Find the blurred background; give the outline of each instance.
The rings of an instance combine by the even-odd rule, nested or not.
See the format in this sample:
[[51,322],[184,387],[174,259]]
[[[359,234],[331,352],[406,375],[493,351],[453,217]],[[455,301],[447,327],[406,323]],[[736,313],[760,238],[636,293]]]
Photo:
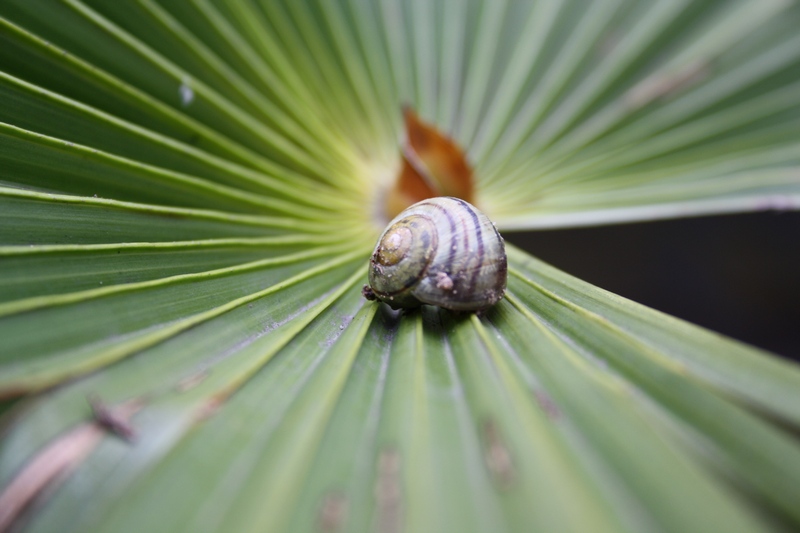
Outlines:
[[762,212],[742,215],[731,215],[576,229],[503,234],[506,240],[527,250],[537,257],[575,276],[622,296],[788,358],[800,361],[800,212]]

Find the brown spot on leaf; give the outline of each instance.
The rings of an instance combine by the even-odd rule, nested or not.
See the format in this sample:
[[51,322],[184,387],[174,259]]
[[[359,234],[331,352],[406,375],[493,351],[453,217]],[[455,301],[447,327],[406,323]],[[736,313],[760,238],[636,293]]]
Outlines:
[[176,384],[175,388],[177,392],[186,392],[198,386],[209,376],[210,372],[207,370],[202,370],[189,375],[183,378]]
[[677,93],[701,82],[710,75],[710,64],[706,61],[698,60],[687,65],[679,70],[668,73],[656,73],[646,78],[634,86],[624,96],[624,102],[631,109],[636,110],[656,101],[666,99]]
[[514,477],[514,467],[511,456],[507,447],[501,436],[499,429],[494,421],[490,419],[485,422],[483,428],[485,447],[485,459],[487,466],[493,478],[499,487],[505,489],[512,485]]
[[[0,531],[7,531],[23,510],[33,503],[35,499],[47,489],[53,487],[62,480],[88,456],[106,435],[107,424],[99,420],[95,410],[95,421],[83,423],[57,437],[30,459],[22,469],[11,481],[0,494]],[[130,417],[143,406],[140,401],[136,400],[112,407],[102,406],[107,413],[113,423],[127,425]]]
[[374,491],[377,524],[375,529],[381,533],[399,533],[402,529],[402,489],[400,479],[401,458],[396,449],[386,448],[379,453],[377,468],[377,476]]
[[542,391],[535,391],[534,395],[540,407],[549,418],[553,420],[559,419],[561,415],[561,411],[549,395]]
[[105,429],[129,442],[133,442],[136,437],[136,432],[134,428],[128,421],[129,416],[123,408],[110,406],[104,403],[96,396],[90,396],[88,399],[96,424]]
[[197,407],[194,412],[194,420],[197,422],[202,422],[214,416],[221,408],[224,403],[227,399],[228,395],[224,393],[219,393],[209,398]]
[[318,528],[325,533],[335,533],[341,531],[347,517],[348,507],[348,500],[344,494],[337,492],[330,492],[324,498],[320,507],[318,517]]

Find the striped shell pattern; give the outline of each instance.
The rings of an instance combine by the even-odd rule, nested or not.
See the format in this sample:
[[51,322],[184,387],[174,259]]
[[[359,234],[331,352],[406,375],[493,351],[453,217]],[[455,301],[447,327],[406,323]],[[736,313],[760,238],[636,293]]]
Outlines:
[[369,286],[365,288],[365,296],[382,300],[394,308],[406,308],[427,304],[460,311],[478,311],[492,306],[502,298],[506,287],[507,265],[504,242],[494,225],[486,216],[469,203],[456,198],[440,197],[421,201],[408,208],[391,221],[379,239],[370,261]]

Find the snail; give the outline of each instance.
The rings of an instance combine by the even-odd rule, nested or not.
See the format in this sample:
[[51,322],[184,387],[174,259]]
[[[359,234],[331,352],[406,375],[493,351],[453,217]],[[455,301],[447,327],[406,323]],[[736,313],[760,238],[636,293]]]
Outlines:
[[489,218],[467,202],[453,197],[439,197],[421,201],[406,209],[391,221],[380,237],[371,258],[368,278],[369,284],[364,286],[363,293],[368,300],[380,300],[395,308],[408,308],[428,304],[458,311],[479,311],[492,306],[502,298],[506,287],[507,273],[507,261],[503,239]]

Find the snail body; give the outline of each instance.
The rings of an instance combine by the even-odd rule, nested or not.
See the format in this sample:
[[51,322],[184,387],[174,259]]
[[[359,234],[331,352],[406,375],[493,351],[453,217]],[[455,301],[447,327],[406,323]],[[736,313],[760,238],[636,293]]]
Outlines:
[[391,221],[380,237],[370,260],[369,284],[364,291],[366,298],[382,300],[394,308],[407,308],[427,304],[460,311],[476,311],[488,308],[498,302],[504,294],[507,276],[507,262],[503,240],[491,220],[466,201],[449,197],[439,197],[421,201],[408,208]]

